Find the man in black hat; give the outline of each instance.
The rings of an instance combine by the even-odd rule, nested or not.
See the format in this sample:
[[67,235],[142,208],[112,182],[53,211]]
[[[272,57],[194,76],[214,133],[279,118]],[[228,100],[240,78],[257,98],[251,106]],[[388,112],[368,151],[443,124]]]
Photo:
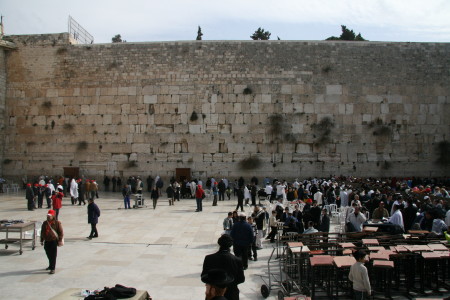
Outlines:
[[227,290],[227,286],[235,279],[233,277],[227,274],[225,270],[221,269],[212,269],[207,272],[201,276],[202,282],[206,283],[205,300],[230,300],[223,296]]
[[237,286],[245,281],[245,277],[243,269],[243,265],[241,259],[230,253],[230,248],[233,244],[233,239],[227,234],[223,234],[218,240],[219,247],[219,251],[213,254],[207,255],[204,260],[202,274],[201,273],[202,278],[209,271],[213,269],[221,269],[234,278],[234,279],[231,283],[227,285],[227,289],[225,293],[226,299],[231,300],[239,300],[239,290]]

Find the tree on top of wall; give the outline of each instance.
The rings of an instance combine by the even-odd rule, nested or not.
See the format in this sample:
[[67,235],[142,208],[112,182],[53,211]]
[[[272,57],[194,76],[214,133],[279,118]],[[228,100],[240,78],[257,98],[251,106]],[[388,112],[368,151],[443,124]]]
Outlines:
[[202,40],[202,38],[203,34],[200,26],[198,26],[198,30],[196,40]]
[[112,39],[112,43],[119,43],[126,42],[126,40],[122,40],[121,36],[122,35],[119,34],[115,35]]
[[265,31],[263,28],[259,27],[250,37],[251,39],[256,40],[269,40],[271,35],[272,34],[268,31]]
[[345,25],[341,25],[341,28],[342,32],[340,36],[340,37],[331,36],[325,40],[337,40],[356,41],[366,41],[361,35],[359,32],[357,36],[352,29],[348,29]]

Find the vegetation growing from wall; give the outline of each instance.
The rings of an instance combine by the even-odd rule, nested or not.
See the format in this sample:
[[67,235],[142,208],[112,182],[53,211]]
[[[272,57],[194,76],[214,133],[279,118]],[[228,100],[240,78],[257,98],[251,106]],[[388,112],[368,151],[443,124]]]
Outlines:
[[332,129],[336,126],[333,120],[329,117],[325,117],[316,124],[312,124],[311,127],[312,129],[315,133],[316,139],[314,143],[315,144],[319,146],[329,143],[331,141],[331,137],[330,137]]
[[198,120],[198,116],[196,112],[194,111],[193,111],[190,117],[190,121],[194,122],[194,121]]
[[4,159],[3,162],[4,165],[7,165],[11,163],[13,161],[10,159]]
[[85,141],[81,141],[77,143],[77,149],[78,151],[85,150],[88,148],[88,143]]
[[42,103],[42,107],[43,107],[48,109],[52,107],[52,102],[50,101],[46,101]]
[[238,165],[240,170],[251,170],[259,168],[262,165],[262,161],[257,157],[249,157],[240,161]]
[[253,93],[252,89],[248,87],[247,87],[243,90],[243,94],[245,95],[249,95]]
[[75,126],[73,124],[69,123],[65,123],[63,126],[64,129],[67,130],[73,130]]
[[384,124],[382,119],[378,118],[375,119],[375,120],[368,124],[369,128],[375,129],[373,131],[373,135],[376,136],[390,136],[392,133],[392,129],[388,125]]

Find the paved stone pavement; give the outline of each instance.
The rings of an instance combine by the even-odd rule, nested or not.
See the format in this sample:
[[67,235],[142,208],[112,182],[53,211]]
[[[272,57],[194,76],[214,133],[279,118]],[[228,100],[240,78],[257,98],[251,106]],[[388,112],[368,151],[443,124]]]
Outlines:
[[[72,206],[68,197],[64,198],[60,217],[65,233],[65,246],[58,248],[56,274],[50,275],[44,270],[48,264],[43,247],[38,243],[36,249],[32,250],[29,243],[25,243],[23,255],[19,255],[17,245],[11,245],[7,250],[0,244],[0,299],[48,299],[69,288],[92,289],[115,285],[117,283],[143,290],[147,290],[154,300],[203,299],[205,288],[200,278],[204,256],[218,250],[217,240],[222,232],[222,222],[228,212],[234,209],[237,200],[219,202],[218,206],[213,207],[210,200],[204,200],[203,212],[195,213],[195,200],[183,199],[170,207],[165,197],[159,199],[157,209],[153,210],[151,203],[146,199],[147,208],[124,210],[120,193],[100,193],[100,198],[95,201],[102,211],[98,226],[99,238],[87,240],[91,228],[87,221],[87,206]],[[0,194],[0,219],[16,219],[45,221],[47,209],[26,210],[26,203],[23,190],[17,195]],[[264,274],[267,269],[267,260],[272,248],[270,244],[265,244],[263,250],[258,251],[258,262],[249,261],[249,269],[245,271],[246,282],[240,285],[241,299],[262,299],[260,288],[262,283],[260,274]],[[275,299],[276,291],[272,291],[271,298]],[[245,211],[250,212],[248,206]]]

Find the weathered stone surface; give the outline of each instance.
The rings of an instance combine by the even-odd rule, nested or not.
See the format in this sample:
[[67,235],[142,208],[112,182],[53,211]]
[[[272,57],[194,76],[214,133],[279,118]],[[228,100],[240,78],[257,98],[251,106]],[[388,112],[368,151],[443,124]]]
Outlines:
[[[448,174],[448,169],[435,167],[435,144],[449,139],[449,100],[450,94],[448,64],[450,49],[449,44],[403,43],[378,43],[270,41],[259,43],[250,41],[202,42],[125,43],[120,45],[91,45],[88,51],[84,45],[62,44],[65,34],[58,36],[56,45],[52,45],[55,35],[11,36],[18,49],[5,55],[5,50],[0,50],[0,147],[1,159],[12,159],[15,167],[6,169],[0,164],[1,176],[19,176],[36,172],[62,172],[62,166],[79,166],[82,172],[95,175],[116,172],[123,174],[143,175],[149,173],[172,176],[176,167],[189,167],[196,176],[251,176],[255,173],[282,177],[317,176],[341,173],[366,176],[377,175],[382,171],[384,176]],[[257,171],[239,171],[238,161],[257,154],[263,163]],[[40,142],[53,145],[52,155],[44,156]],[[89,146],[81,153],[75,152],[78,141],[86,141]],[[334,121],[330,127],[319,123],[327,117]],[[389,170],[380,169],[385,160],[391,163]],[[331,69],[324,73],[324,58]],[[137,167],[129,167],[129,161],[138,161]],[[197,121],[191,118],[195,110]]]

